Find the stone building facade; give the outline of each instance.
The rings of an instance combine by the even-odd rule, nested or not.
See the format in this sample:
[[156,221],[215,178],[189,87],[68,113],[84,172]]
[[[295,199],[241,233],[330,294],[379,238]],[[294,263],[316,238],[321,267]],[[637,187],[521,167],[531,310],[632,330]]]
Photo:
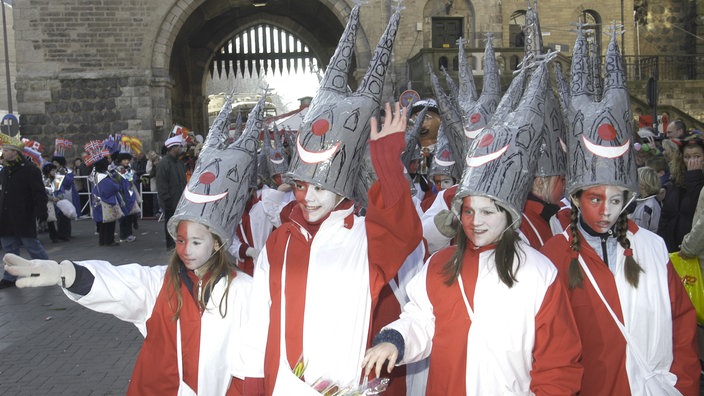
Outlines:
[[[158,148],[176,122],[201,132],[207,130],[207,99],[204,92],[213,55],[238,31],[265,22],[282,28],[296,35],[309,46],[320,64],[324,65],[332,54],[354,2],[346,0],[267,0],[265,6],[255,7],[252,0],[25,0],[14,4],[13,17],[17,63],[15,84],[22,134],[52,144],[54,136],[62,136],[80,143],[92,138],[103,138],[111,133],[126,133],[140,137],[147,148]],[[493,45],[499,50],[517,49],[515,40],[521,26],[521,11],[526,9],[526,0],[404,0],[401,26],[397,35],[391,68],[386,79],[387,98],[403,91],[409,78],[407,61],[424,49],[454,44],[437,41],[441,31],[454,23],[468,40],[469,52],[483,50],[485,33],[493,33]],[[625,32],[621,41],[625,55],[635,55],[637,41],[633,18],[634,0],[570,1],[560,0],[541,0],[538,7],[545,46],[562,51],[569,56],[575,37],[575,24],[585,16],[600,29],[599,40],[605,36],[611,21],[623,22]],[[351,71],[351,86],[362,76],[377,40],[396,4],[390,0],[370,0],[361,8],[361,24],[357,37],[355,55],[357,68]],[[640,30],[641,53],[662,50],[662,45],[676,39],[683,43],[671,46],[673,50],[683,51],[691,47],[686,38],[673,30],[663,31],[663,16],[655,15],[660,3],[682,19],[689,10],[666,5],[684,2],[647,0],[646,8],[652,37],[666,36],[655,41]],[[646,0],[635,0],[640,6]]]

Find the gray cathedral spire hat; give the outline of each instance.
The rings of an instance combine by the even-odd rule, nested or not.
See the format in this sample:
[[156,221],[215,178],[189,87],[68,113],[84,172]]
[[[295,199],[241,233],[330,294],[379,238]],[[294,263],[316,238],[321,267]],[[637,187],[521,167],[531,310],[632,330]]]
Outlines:
[[463,167],[461,161],[456,161],[454,156],[448,139],[445,132],[445,127],[441,125],[438,132],[437,145],[436,152],[433,158],[428,175],[431,178],[436,175],[444,175],[452,177],[456,181],[460,179]]
[[520,96],[522,83],[511,84],[496,112],[501,111],[501,116],[495,115],[473,142],[465,161],[465,169],[455,197],[452,204],[452,210],[456,216],[460,217],[463,197],[474,195],[485,196],[495,200],[511,214],[514,230],[520,226],[521,215],[528,193],[531,189],[539,146],[540,136],[543,130],[545,94],[548,86],[547,60],[537,62],[537,69],[532,72],[529,82],[516,108],[509,111],[514,94]]
[[589,57],[587,43],[580,25],[574,49],[571,71],[571,97],[563,98],[563,102],[568,104],[566,110],[569,127],[566,134],[567,152],[567,163],[566,192],[571,195],[581,189],[596,185],[612,185],[624,187],[634,193],[639,192],[636,166],[632,140],[633,134],[633,123],[623,66],[616,39],[616,28],[614,24],[605,59],[605,75],[601,100],[596,99],[595,88],[601,87],[601,82],[595,84],[594,77],[600,74],[595,72]]
[[249,185],[256,172],[257,151],[264,112],[264,94],[250,114],[242,135],[234,143],[226,144],[229,137],[229,118],[232,108],[233,95],[229,96],[212,125],[206,138],[189,182],[183,193],[173,216],[166,225],[171,236],[175,237],[179,221],[186,220],[203,224],[219,237],[226,250],[244,212],[245,205],[249,197]]
[[268,146],[268,160],[267,162],[270,176],[287,173],[289,163],[288,156],[284,150],[283,137],[275,124],[273,124],[273,148],[268,141],[268,137],[265,141]]
[[287,176],[291,179],[312,183],[347,198],[353,198],[360,164],[363,159],[370,131],[370,117],[380,106],[385,74],[391,59],[391,53],[400,18],[400,5],[391,17],[386,29],[378,43],[367,71],[357,91],[350,93],[347,84],[347,77],[355,42],[355,35],[359,19],[359,6],[354,6],[347,25],[325,72],[319,89],[312,101],[300,127]]
[[[535,172],[535,176],[547,177],[565,174],[566,162],[565,130],[566,126],[564,115],[549,79],[545,102],[545,118],[544,129],[541,138],[537,167]],[[526,13],[525,36],[525,42],[526,60],[539,58],[544,56],[540,26],[537,10],[537,0],[531,5],[529,0],[529,6]],[[564,78],[560,73],[556,62],[552,64],[555,69],[555,75],[558,85],[564,83]]]

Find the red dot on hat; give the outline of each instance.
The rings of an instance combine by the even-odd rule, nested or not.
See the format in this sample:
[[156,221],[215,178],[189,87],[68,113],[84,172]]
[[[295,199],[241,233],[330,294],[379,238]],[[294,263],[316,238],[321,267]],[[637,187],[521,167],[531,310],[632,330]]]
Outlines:
[[494,138],[495,137],[491,134],[485,134],[481,139],[478,145],[478,147],[485,147],[489,145],[493,142]]
[[200,175],[199,179],[199,183],[207,185],[211,184],[216,178],[215,174],[211,172],[205,172]]
[[609,124],[603,124],[598,127],[597,132],[599,136],[602,140],[609,141],[613,141],[616,137],[617,133],[613,125]]
[[277,159],[277,160],[282,158],[281,154],[277,152],[276,154],[275,152],[274,158]]
[[445,150],[441,152],[440,158],[445,159],[450,159],[451,157],[449,151]]
[[312,125],[312,133],[317,136],[320,136],[326,133],[329,129],[329,121],[325,119],[320,119],[315,121]]
[[477,123],[481,118],[481,114],[477,113],[475,113],[470,116],[470,121],[473,123]]

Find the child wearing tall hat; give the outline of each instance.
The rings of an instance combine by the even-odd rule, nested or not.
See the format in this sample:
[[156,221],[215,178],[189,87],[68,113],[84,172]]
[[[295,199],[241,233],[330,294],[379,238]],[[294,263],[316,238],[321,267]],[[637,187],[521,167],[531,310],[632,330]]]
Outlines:
[[[356,92],[348,92],[346,81],[359,15],[359,6],[353,9],[337,49],[324,76],[300,128],[287,177],[294,182],[297,205],[291,212],[290,220],[272,232],[255,265],[249,336],[253,348],[245,358],[253,370],[245,381],[246,394],[287,395],[319,395],[312,386],[316,380],[323,378],[342,387],[358,386],[362,373],[361,364],[368,340],[372,315],[381,289],[396,273],[408,255],[421,241],[420,221],[415,213],[400,159],[406,116],[397,104],[392,118],[391,107],[387,105],[385,122],[380,133],[375,122],[370,120],[380,104],[384,77],[400,16],[398,10],[392,17],[375,51],[372,62]],[[368,143],[379,180],[368,192],[368,207],[366,217],[357,216],[352,198],[358,179],[358,171]]]
[[516,232],[521,221],[521,212],[532,183],[543,123],[543,112],[547,82],[546,64],[540,63],[518,106],[499,122],[490,122],[474,142],[466,158],[463,176],[451,204],[452,211],[459,221],[455,245],[439,251],[430,258],[406,289],[410,299],[398,320],[388,325],[374,339],[375,346],[367,351],[364,362],[366,372],[392,371],[395,364],[404,364],[430,357],[426,395],[575,394],[579,391],[582,370],[579,361],[581,349],[577,331],[563,286],[557,279],[557,271],[546,258],[520,238]]
[[[176,247],[167,265],[145,266],[134,264],[115,266],[100,260],[71,261],[29,260],[9,254],[4,257],[5,270],[18,276],[17,287],[61,286],[68,298],[97,312],[108,313],[134,324],[145,337],[127,391],[127,395],[227,395],[241,395],[245,362],[234,359],[242,345],[242,326],[247,315],[252,278],[237,270],[227,252],[231,237],[242,213],[248,184],[241,182],[250,178],[253,173],[264,102],[263,98],[252,111],[245,132],[237,141],[227,146],[222,135],[228,130],[211,129],[193,175],[168,224],[168,229],[176,242]],[[226,118],[231,110],[232,101],[230,97],[217,119]],[[242,179],[233,178],[233,173],[238,173]]]
[[633,135],[629,98],[614,28],[605,59],[607,65],[603,89],[596,98],[590,87],[597,85],[591,79],[600,77],[587,72],[595,69],[590,65],[586,41],[580,27],[573,57],[571,93],[562,101],[567,104],[566,112],[571,129],[567,131],[567,192],[572,204],[570,223],[565,232],[550,239],[541,251],[548,256],[558,269],[560,282],[568,289],[567,295],[574,314],[583,348],[582,359],[584,370],[580,395],[699,395],[700,364],[697,356],[696,313],[669,259],[666,245],[660,237],[629,220],[625,209],[639,191],[632,139]]

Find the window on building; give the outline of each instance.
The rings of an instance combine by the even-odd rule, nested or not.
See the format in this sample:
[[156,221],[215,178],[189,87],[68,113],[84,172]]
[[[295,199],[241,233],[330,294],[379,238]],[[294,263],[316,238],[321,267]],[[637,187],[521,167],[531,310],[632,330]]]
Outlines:
[[510,41],[509,46],[518,47],[523,47],[525,43],[525,38],[523,28],[525,26],[525,22],[526,10],[517,10],[510,15],[509,28],[509,35]]
[[458,41],[463,31],[463,18],[434,18],[432,20],[432,48],[456,48],[458,45]]
[[586,39],[588,43],[592,44],[596,44],[597,48],[602,48],[601,45],[602,44],[601,39],[602,32],[601,27],[601,19],[600,15],[596,12],[592,10],[584,10],[581,15],[581,20],[583,32]]

